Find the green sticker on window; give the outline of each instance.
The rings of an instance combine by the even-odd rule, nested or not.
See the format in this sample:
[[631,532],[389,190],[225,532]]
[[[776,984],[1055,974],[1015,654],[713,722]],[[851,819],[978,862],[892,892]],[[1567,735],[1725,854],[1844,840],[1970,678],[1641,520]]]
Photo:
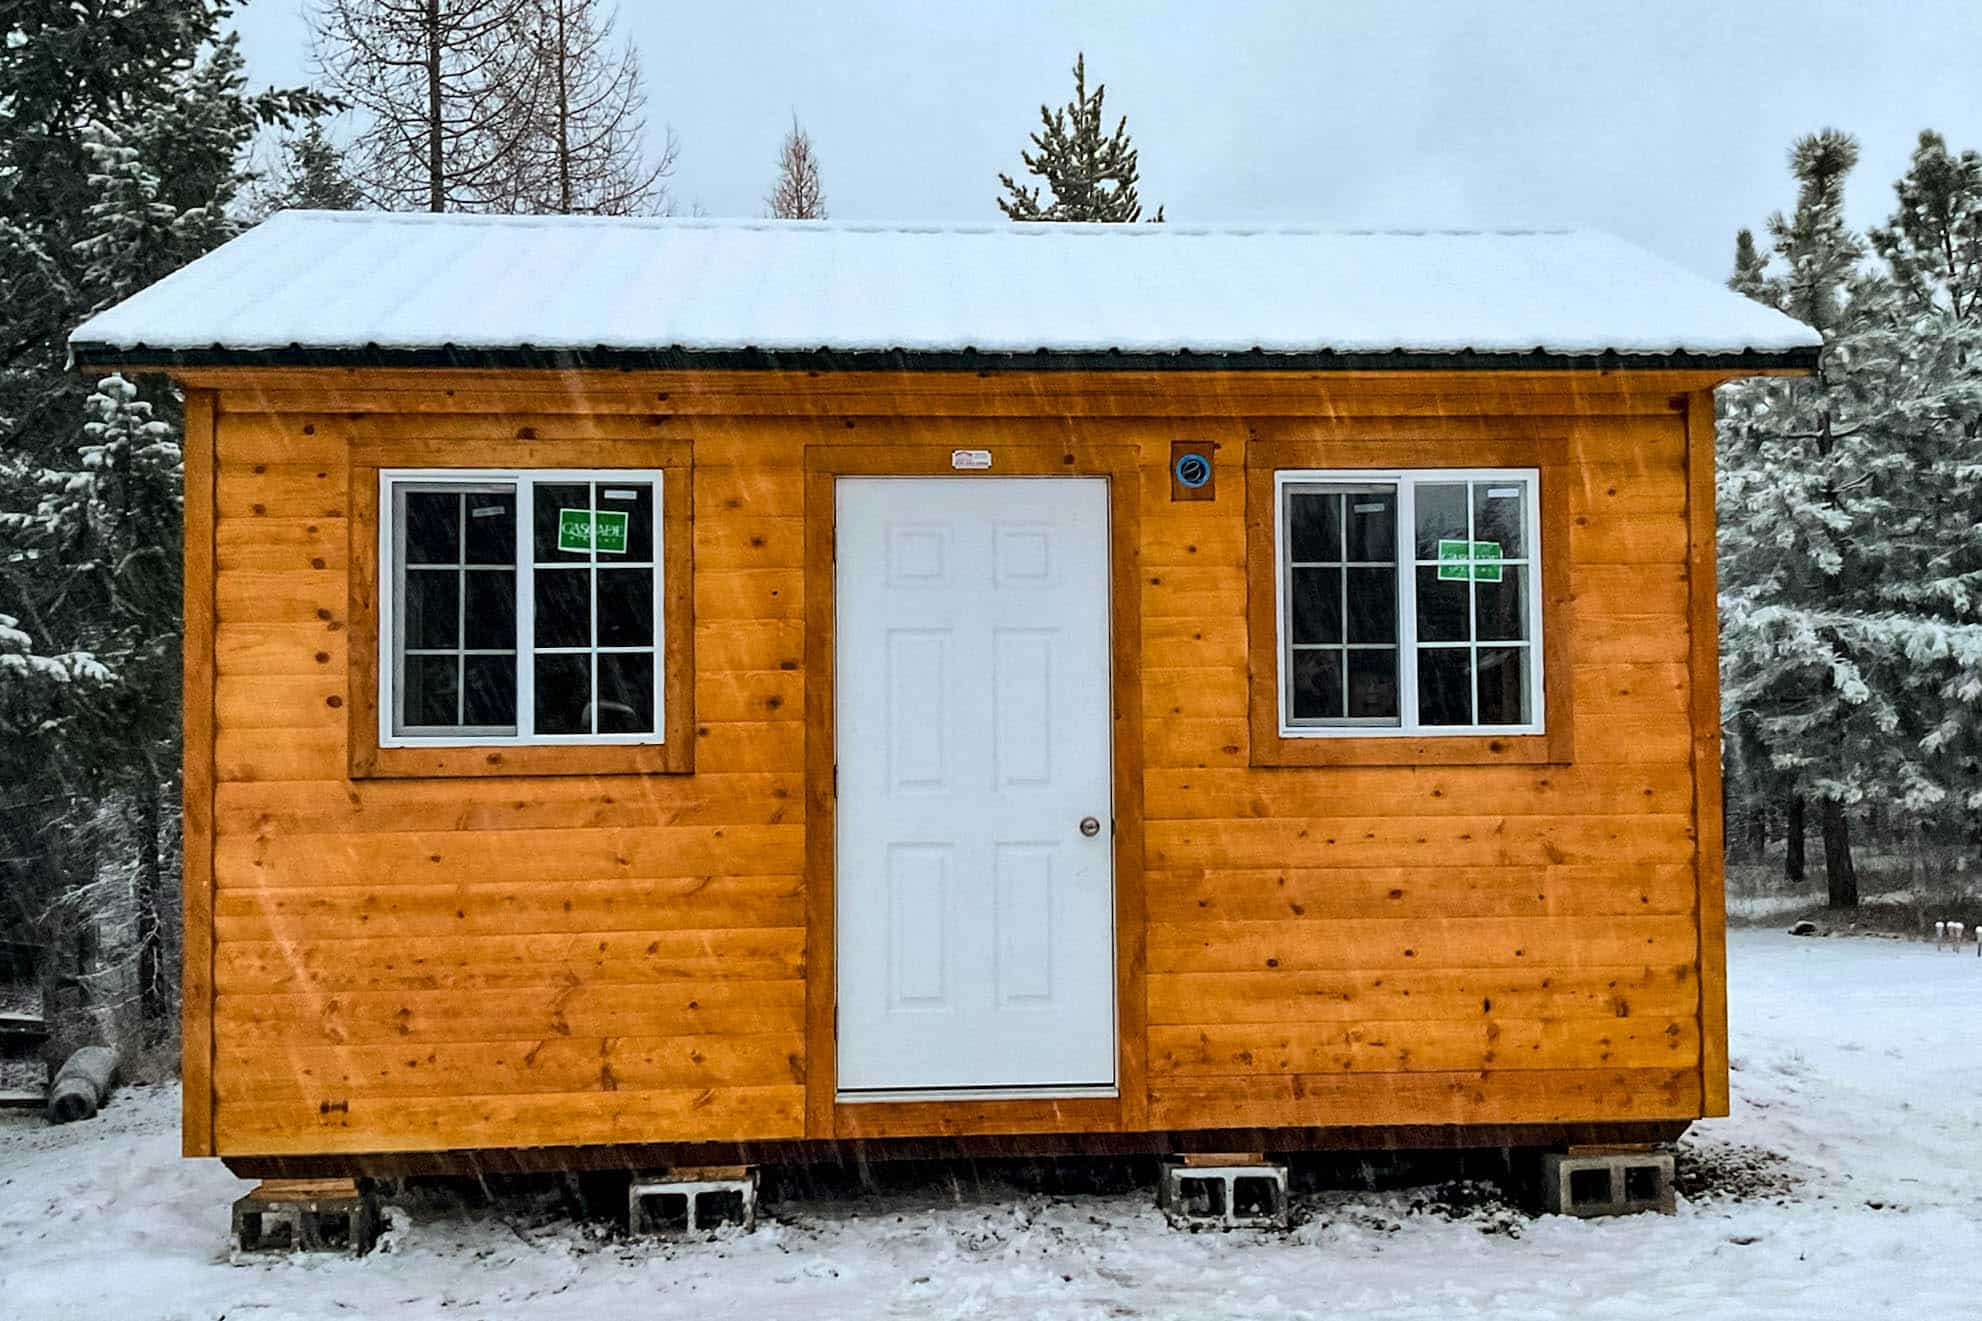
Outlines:
[[578,552],[595,551],[604,554],[626,554],[628,545],[629,516],[626,512],[596,511],[579,508],[561,508],[559,512],[558,547],[560,551]]
[[1501,557],[1501,545],[1497,542],[1440,539],[1437,544],[1438,578],[1444,580],[1500,582],[1502,578],[1502,566],[1498,563],[1480,563],[1476,561],[1498,561]]

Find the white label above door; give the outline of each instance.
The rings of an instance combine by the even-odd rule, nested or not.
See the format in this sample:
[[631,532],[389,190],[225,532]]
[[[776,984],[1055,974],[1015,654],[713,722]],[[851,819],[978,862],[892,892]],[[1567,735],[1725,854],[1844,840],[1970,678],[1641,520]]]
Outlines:
[[1102,478],[841,478],[836,485],[836,946],[839,1089],[842,1093],[1077,1090],[1113,1086],[1116,1063],[1107,484]]

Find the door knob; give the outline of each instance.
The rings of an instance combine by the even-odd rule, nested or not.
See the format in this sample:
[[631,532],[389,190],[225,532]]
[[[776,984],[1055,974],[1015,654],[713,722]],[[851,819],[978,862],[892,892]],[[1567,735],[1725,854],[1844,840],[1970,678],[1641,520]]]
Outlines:
[[1092,838],[1098,834],[1101,828],[1099,820],[1091,815],[1083,818],[1079,824],[1080,833],[1086,837]]

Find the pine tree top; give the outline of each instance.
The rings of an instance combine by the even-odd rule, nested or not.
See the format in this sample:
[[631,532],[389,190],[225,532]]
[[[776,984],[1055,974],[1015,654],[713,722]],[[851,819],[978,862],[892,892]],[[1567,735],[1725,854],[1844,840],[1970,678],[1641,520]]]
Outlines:
[[[1042,130],[1029,136],[1035,150],[1020,153],[1027,172],[1041,179],[1052,194],[1052,202],[1042,205],[1040,185],[1024,186],[1002,172],[998,179],[1009,195],[997,200],[1006,217],[1019,221],[1134,223],[1143,217],[1138,191],[1138,154],[1126,131],[1126,116],[1120,117],[1112,133],[1105,131],[1105,84],[1098,84],[1091,95],[1086,88],[1084,52],[1076,56],[1074,98],[1061,110],[1041,105]],[[1163,221],[1163,209],[1159,206],[1152,221]]]

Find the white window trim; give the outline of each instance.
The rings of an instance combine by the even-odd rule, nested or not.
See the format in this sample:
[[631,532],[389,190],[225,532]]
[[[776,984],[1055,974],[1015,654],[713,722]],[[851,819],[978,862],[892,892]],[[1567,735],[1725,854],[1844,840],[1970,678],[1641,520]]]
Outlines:
[[[377,699],[380,748],[656,745],[665,743],[667,650],[663,470],[657,469],[580,468],[396,468],[379,470],[379,500]],[[397,733],[393,729],[399,661],[397,644],[397,562],[393,486],[406,481],[455,484],[512,483],[516,491],[517,547],[517,733],[489,735],[452,734],[416,735]],[[548,735],[530,732],[535,716],[535,564],[532,549],[535,484],[565,482],[609,482],[617,480],[653,483],[652,576],[654,599],[654,731],[647,733]]]
[[[1540,735],[1545,733],[1544,644],[1542,632],[1543,562],[1539,468],[1446,469],[1292,469],[1275,471],[1273,493],[1275,598],[1276,722],[1282,738],[1427,738]],[[1416,608],[1415,484],[1497,480],[1526,482],[1525,510],[1529,574],[1527,643],[1533,720],[1524,724],[1425,725],[1418,723]],[[1399,720],[1397,724],[1294,725],[1290,720],[1287,686],[1291,672],[1288,605],[1289,560],[1286,490],[1289,486],[1329,483],[1394,483],[1397,490]]]

